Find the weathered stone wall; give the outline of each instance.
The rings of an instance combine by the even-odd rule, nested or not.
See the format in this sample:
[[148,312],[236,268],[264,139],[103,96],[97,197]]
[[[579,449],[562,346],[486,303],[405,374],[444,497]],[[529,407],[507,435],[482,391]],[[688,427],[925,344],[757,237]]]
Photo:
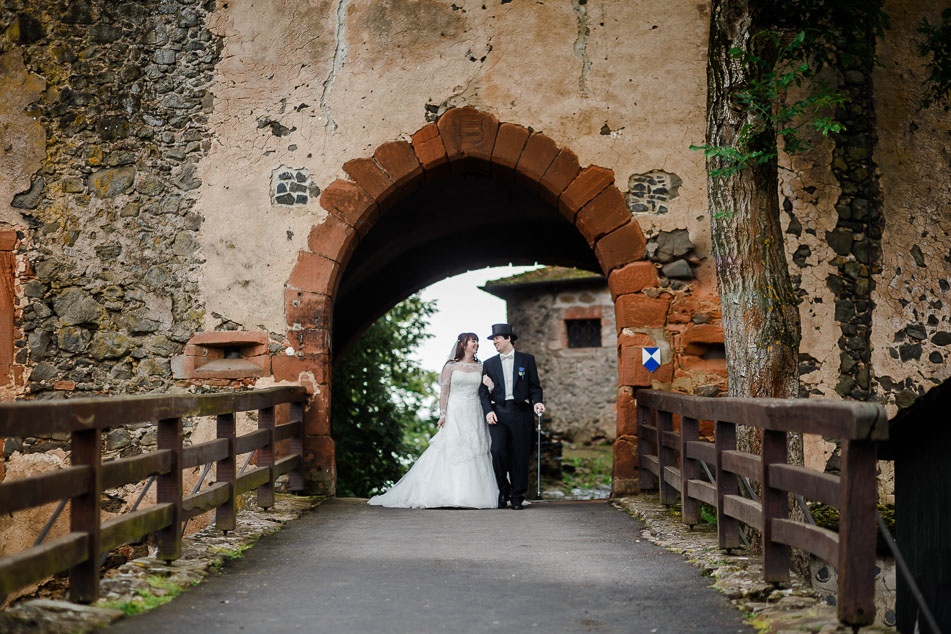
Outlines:
[[[68,2],[9,0],[0,7],[0,137],[0,230],[15,237],[13,294],[16,298],[14,357],[2,389],[4,399],[23,396],[39,399],[175,389],[169,363],[204,320],[198,283],[202,261],[197,234],[203,218],[196,207],[196,162],[208,147],[206,87],[218,58],[218,41],[204,26],[214,2],[72,0]],[[67,435],[40,438],[8,438],[2,443],[5,477],[21,477],[68,465]],[[52,507],[17,514],[0,525],[5,549],[28,545],[50,514]],[[107,432],[104,449],[107,456],[135,455],[155,442],[154,429],[141,425]],[[124,508],[144,484],[107,492],[102,504],[107,516]],[[188,425],[189,436],[198,426],[195,420]]]
[[951,151],[951,119],[940,105],[919,111],[926,74],[915,45],[923,37],[916,32],[923,14],[933,23],[940,21],[941,2],[925,7],[910,0],[891,0],[884,5],[891,18],[891,30],[878,48],[883,64],[873,72],[877,143],[873,157],[878,170],[884,213],[880,278],[872,290],[873,326],[870,340],[874,390],[891,414],[910,403],[929,388],[951,377],[951,293]]
[[40,399],[66,392],[117,392],[168,389],[171,385],[169,359],[200,326],[203,314],[198,287],[201,259],[197,234],[203,218],[195,207],[196,163],[210,140],[205,128],[206,88],[218,56],[218,43],[204,25],[210,5],[196,2],[5,2],[1,22],[7,26],[3,49],[7,79],[29,88],[2,110],[14,121],[29,99],[29,124],[12,134],[30,178],[15,169],[0,191],[17,193],[2,200],[3,219],[23,232],[19,254],[30,266],[20,278],[22,298],[19,317],[24,336],[17,342],[17,360],[31,365],[26,392]]
[[[535,356],[544,392],[544,401],[551,417],[550,427],[571,442],[613,441],[616,436],[616,414],[615,410],[617,371],[616,335],[613,302],[604,279],[583,286],[551,287],[513,292],[507,300],[507,316],[518,336],[516,348]],[[571,318],[599,319],[601,324],[601,346],[596,348],[569,348],[565,320]]]
[[[783,158],[780,195],[790,271],[801,298],[802,339],[800,369],[803,395],[882,402],[890,415],[951,375],[946,346],[951,345],[951,308],[945,298],[951,282],[951,189],[948,185],[950,121],[940,106],[919,111],[926,73],[915,47],[922,36],[915,32],[923,15],[936,22],[941,8],[923,9],[919,3],[897,0],[884,5],[892,20],[884,38],[875,43],[881,66],[843,68],[827,76],[850,101],[839,114],[848,130],[828,140],[813,134],[814,149],[807,154]],[[817,437],[805,439],[806,463],[815,468],[838,468],[837,447]],[[880,466],[880,499],[889,500],[892,488],[891,465],[883,462]]]

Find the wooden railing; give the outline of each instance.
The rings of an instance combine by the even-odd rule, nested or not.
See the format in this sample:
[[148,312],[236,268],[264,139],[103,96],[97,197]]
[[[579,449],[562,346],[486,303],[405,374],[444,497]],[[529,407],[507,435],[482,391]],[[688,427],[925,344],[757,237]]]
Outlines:
[[[662,504],[681,503],[684,523],[698,524],[701,502],[716,509],[719,547],[727,549],[740,546],[739,521],[761,532],[765,580],[776,583],[789,581],[790,547],[806,550],[838,568],[838,617],[844,624],[865,625],[874,621],[874,593],[877,492],[875,442],[887,438],[887,420],[883,407],[874,403],[796,399],[705,398],[642,389],[636,393],[640,489],[647,490],[658,488]],[[838,476],[787,463],[787,433],[808,433],[841,440],[841,470]],[[840,513],[838,533],[790,518],[790,494],[837,507]],[[737,450],[737,424],[759,428],[763,435],[761,456]],[[761,501],[740,495],[740,476],[761,483]],[[699,421],[715,421],[715,443],[699,440]],[[680,433],[674,430],[674,416],[680,416]]]
[[[70,533],[0,560],[0,597],[61,571],[69,570],[69,590],[72,601],[88,603],[98,599],[100,556],[116,547],[155,532],[159,559],[172,560],[181,556],[182,524],[190,518],[216,508],[216,525],[219,530],[234,530],[236,521],[235,496],[257,488],[257,503],[264,508],[273,505],[275,478],[288,472],[292,491],[303,488],[303,414],[306,391],[299,387],[283,387],[244,392],[195,395],[141,396],[0,404],[0,437],[42,435],[64,431],[71,434],[71,466],[50,473],[0,484],[0,515],[70,499]],[[102,430],[106,428],[141,422],[157,423],[157,450],[137,456],[101,462]],[[102,523],[100,515],[101,491],[143,480],[157,475],[156,505]],[[195,445],[183,446],[183,417],[217,416],[217,439]],[[214,462],[216,467],[215,483],[196,495],[183,495],[183,470]],[[258,430],[236,437],[236,412],[257,410]],[[237,455],[257,451],[256,466],[239,476],[236,467]],[[275,426],[275,406],[289,403],[289,422]],[[289,439],[289,455],[275,461],[274,443]]]

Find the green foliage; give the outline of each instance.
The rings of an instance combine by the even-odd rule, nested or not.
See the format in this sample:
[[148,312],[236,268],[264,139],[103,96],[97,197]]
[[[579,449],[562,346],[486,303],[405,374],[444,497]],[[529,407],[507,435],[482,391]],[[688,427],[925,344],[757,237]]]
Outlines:
[[[877,60],[874,41],[881,38],[889,25],[889,16],[883,11],[881,0],[766,0],[751,6],[758,24],[769,26],[753,35],[747,49],[734,48],[729,53],[744,70],[750,81],[735,96],[748,119],[731,146],[691,145],[691,149],[702,150],[713,167],[709,173],[715,178],[728,177],[749,167],[775,162],[777,158],[777,140],[782,137],[784,152],[792,154],[807,151],[812,145],[800,135],[804,129],[813,128],[825,136],[844,131],[844,126],[835,119],[836,108],[846,103],[846,98],[817,77],[826,65],[842,69],[869,69]],[[798,88],[805,86],[808,92],[795,102],[787,102],[789,91],[794,85]]]
[[[745,69],[748,80],[745,86],[736,93],[735,100],[746,111],[747,121],[740,129],[733,146],[690,145],[691,149],[703,150],[705,158],[715,166],[709,173],[715,178],[728,177],[752,166],[775,162],[777,158],[776,138],[782,138],[785,152],[793,154],[807,151],[813,145],[800,135],[803,127],[811,127],[825,135],[844,131],[844,126],[833,118],[834,109],[848,100],[816,77],[818,65],[811,65],[805,56],[806,31],[801,31],[784,46],[778,32],[762,31],[753,36],[749,50],[734,48],[728,53]],[[801,87],[805,82],[810,90],[801,98],[792,102],[787,99],[788,91],[794,86]],[[769,50],[775,53],[775,64],[765,55],[757,55],[752,50]]]
[[401,477],[407,464],[424,449],[425,439],[435,431],[435,421],[419,415],[419,410],[433,399],[437,373],[424,370],[409,356],[429,335],[426,328],[435,309],[435,302],[426,302],[413,295],[396,306],[371,326],[338,361],[334,369],[332,391],[332,425],[336,447],[337,495],[367,497],[387,487]]
[[701,504],[700,507],[700,513],[699,513],[701,521],[702,521],[713,526],[717,526],[717,517],[715,509],[705,504]]
[[[837,531],[839,523],[839,510],[835,507],[816,502],[808,505],[812,516],[817,526],[831,530]],[[886,526],[890,531],[894,531],[895,525],[895,511],[894,504],[879,505],[876,507],[878,512],[881,516]]]
[[599,485],[610,485],[613,462],[613,455],[607,451],[600,453],[590,453],[586,455],[566,456],[563,460],[563,481],[567,488],[576,488],[587,489],[594,488]]
[[929,77],[924,81],[927,91],[921,102],[922,109],[938,104],[942,104],[945,111],[951,110],[951,8],[945,8],[941,14],[941,22],[933,25],[926,18],[922,18],[922,22],[917,31],[926,37],[918,46],[918,52],[921,57],[932,57],[924,65],[929,72]]

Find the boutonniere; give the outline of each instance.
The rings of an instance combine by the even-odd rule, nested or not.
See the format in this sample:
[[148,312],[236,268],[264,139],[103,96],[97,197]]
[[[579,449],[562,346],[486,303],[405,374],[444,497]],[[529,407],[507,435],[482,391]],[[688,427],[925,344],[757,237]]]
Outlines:
[[524,378],[525,374],[525,368],[523,367],[519,367],[518,370],[518,374],[520,378]]

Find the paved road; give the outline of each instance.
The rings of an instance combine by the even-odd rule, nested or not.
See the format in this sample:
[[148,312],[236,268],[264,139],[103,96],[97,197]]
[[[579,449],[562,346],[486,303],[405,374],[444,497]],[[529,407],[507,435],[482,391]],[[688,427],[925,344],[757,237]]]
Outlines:
[[522,510],[406,510],[369,507],[359,500],[334,500],[265,539],[227,569],[154,612],[118,622],[109,633],[176,632],[528,632],[750,632],[735,611],[694,567],[638,537],[642,525],[603,502],[541,503]]

